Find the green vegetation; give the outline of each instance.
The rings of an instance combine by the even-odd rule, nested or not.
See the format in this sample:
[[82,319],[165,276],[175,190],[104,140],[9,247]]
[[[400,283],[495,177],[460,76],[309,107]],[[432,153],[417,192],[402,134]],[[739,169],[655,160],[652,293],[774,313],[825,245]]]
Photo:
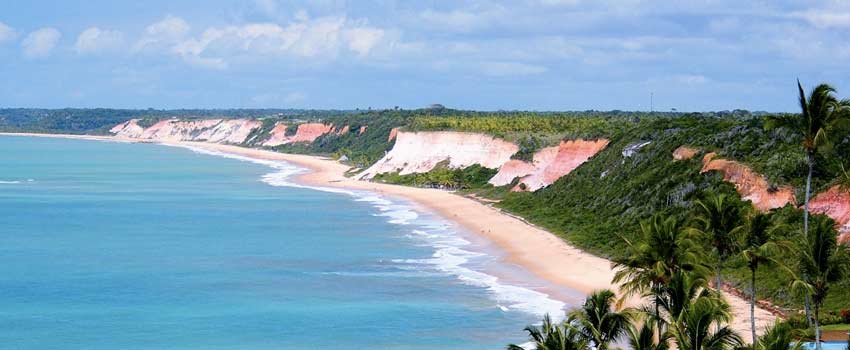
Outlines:
[[448,167],[448,161],[440,162],[433,170],[428,172],[403,175],[396,173],[377,174],[372,181],[420,187],[427,187],[457,190],[480,189],[494,188],[486,182],[497,173],[497,169],[489,169],[476,164],[472,166],[461,169],[456,169]]

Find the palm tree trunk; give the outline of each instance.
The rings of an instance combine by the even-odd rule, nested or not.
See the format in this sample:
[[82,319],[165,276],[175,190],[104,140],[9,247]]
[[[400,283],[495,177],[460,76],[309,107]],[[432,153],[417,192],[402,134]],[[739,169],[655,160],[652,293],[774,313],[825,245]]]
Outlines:
[[819,305],[815,304],[814,308],[815,310],[815,316],[814,320],[815,326],[815,336],[816,348],[817,350],[821,350],[820,334],[819,319],[818,321],[819,315]]
[[[804,212],[804,238],[808,239],[809,215],[809,204],[811,188],[811,182],[815,160],[813,151],[807,151],[808,171],[806,185]],[[804,302],[806,318],[810,329],[812,326],[812,322],[810,300],[808,293],[806,293]]]
[[755,313],[756,293],[755,289],[756,281],[756,269],[752,267],[751,272],[751,300],[750,307],[751,321],[752,341],[753,349],[756,349],[757,339],[756,330]]

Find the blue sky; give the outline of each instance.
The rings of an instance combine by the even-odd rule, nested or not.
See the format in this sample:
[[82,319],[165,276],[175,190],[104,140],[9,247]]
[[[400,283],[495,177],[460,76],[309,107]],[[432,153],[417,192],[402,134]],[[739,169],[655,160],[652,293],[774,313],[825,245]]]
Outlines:
[[586,110],[648,110],[651,92],[656,110],[704,111],[740,108],[771,111],[796,111],[795,79],[799,77],[807,86],[826,81],[837,87],[841,96],[850,96],[850,1],[704,1],[570,0],[454,1],[331,0],[303,1],[268,0],[146,1],[52,1],[30,0],[0,2],[0,107],[229,108],[356,108],[421,107],[431,103],[466,109]]

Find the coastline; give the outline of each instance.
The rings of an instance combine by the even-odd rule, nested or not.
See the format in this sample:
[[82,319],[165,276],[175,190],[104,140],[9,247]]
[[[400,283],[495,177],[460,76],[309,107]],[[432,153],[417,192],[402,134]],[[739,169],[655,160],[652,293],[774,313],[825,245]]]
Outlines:
[[[186,146],[259,159],[290,162],[309,169],[309,173],[297,175],[295,180],[307,185],[361,190],[408,199],[433,211],[442,217],[458,224],[469,232],[480,236],[493,243],[506,253],[503,259],[505,263],[519,265],[534,275],[554,284],[587,294],[595,290],[609,288],[613,290],[617,289],[611,282],[614,272],[611,268],[611,262],[578,249],[551,233],[530,224],[521,219],[478,201],[441,190],[410,187],[353,180],[344,176],[349,167],[332,160],[315,156],[288,154],[229,145],[184,141],[164,142],[100,136],[21,133],[0,133],[0,135],[66,138],[106,141],[137,142],[152,142],[170,145]],[[747,301],[728,293],[724,292],[734,314],[733,329],[743,335],[749,334],[749,305]],[[756,322],[759,329],[773,322],[777,318],[768,311],[756,308]],[[636,304],[638,300],[629,300],[627,304]]]

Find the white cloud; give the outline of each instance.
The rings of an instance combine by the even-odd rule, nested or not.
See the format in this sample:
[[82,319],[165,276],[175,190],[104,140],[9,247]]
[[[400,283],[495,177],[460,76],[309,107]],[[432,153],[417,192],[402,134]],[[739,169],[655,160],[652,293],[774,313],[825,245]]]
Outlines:
[[14,40],[16,38],[17,34],[14,29],[2,22],[0,22],[0,43],[4,43],[5,42]]
[[345,36],[348,42],[348,48],[362,56],[368,55],[371,49],[377,45],[384,35],[384,31],[376,28],[361,27],[359,28],[353,28],[345,31]]
[[81,32],[76,41],[75,45],[75,49],[79,54],[92,53],[98,53],[111,50],[114,50],[122,46],[123,42],[123,35],[121,32],[108,30],[103,30],[97,27],[92,27]]
[[792,15],[794,17],[803,19],[813,26],[821,28],[846,28],[850,27],[850,12],[846,12],[826,10],[810,10],[812,11],[797,12]]
[[141,39],[134,45],[133,50],[137,52],[149,49],[160,49],[174,44],[186,37],[190,29],[189,24],[181,18],[169,15],[161,20],[146,27],[145,31]]
[[251,23],[239,26],[213,27],[208,28],[198,37],[184,39],[177,42],[171,47],[171,51],[188,63],[202,67],[222,69],[229,66],[228,61],[239,58],[276,57],[305,58],[328,60],[336,58],[344,49],[363,57],[369,55],[372,50],[381,43],[385,36],[385,31],[379,28],[368,26],[364,21],[351,21],[343,17],[331,16],[311,19],[302,13],[297,16],[299,19],[284,26],[273,23]]
[[24,55],[29,58],[41,58],[49,56],[52,51],[56,46],[62,35],[57,29],[50,27],[45,27],[32,32],[23,40],[22,45]]
[[495,77],[518,76],[530,75],[543,73],[547,71],[547,68],[542,66],[516,62],[486,62],[481,64],[481,71],[486,75]]

